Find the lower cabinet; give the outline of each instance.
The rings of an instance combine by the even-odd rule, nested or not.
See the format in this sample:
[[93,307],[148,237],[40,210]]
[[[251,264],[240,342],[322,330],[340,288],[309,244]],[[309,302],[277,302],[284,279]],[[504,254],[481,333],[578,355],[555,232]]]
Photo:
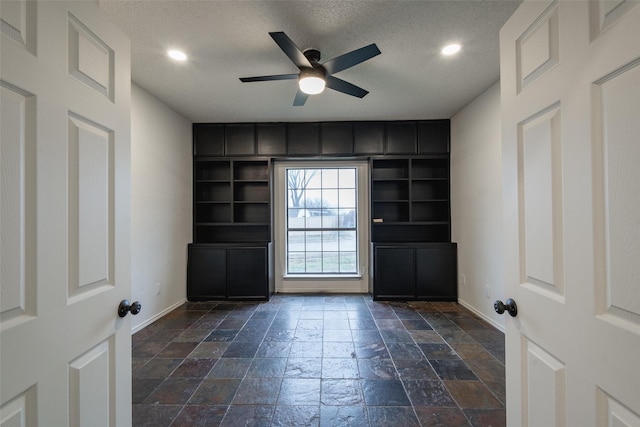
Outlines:
[[373,261],[373,300],[420,300],[443,301],[457,301],[457,243],[372,243]]
[[188,248],[187,291],[187,300],[192,301],[219,300],[229,299],[248,300],[268,300],[274,291],[273,270],[270,263],[273,258],[271,253],[272,243],[257,243],[255,244],[190,244]]

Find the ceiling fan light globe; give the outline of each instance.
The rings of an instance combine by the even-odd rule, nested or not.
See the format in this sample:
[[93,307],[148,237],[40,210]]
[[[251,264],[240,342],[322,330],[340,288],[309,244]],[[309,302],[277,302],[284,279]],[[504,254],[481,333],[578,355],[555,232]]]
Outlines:
[[323,92],[325,85],[325,80],[320,77],[310,76],[306,76],[308,77],[303,77],[299,79],[299,86],[301,91],[309,95],[314,95]]

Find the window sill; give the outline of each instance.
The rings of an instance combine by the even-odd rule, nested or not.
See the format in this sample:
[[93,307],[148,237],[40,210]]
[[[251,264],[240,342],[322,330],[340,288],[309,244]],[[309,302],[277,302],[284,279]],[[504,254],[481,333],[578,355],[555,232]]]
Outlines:
[[283,276],[283,280],[340,280],[360,280],[363,276],[360,274],[319,274],[321,275],[313,274],[289,274]]

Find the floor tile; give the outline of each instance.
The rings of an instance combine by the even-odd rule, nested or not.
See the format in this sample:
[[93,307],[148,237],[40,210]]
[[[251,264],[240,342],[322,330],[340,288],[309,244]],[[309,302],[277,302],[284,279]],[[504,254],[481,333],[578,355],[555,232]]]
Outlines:
[[348,358],[322,358],[322,378],[337,379],[355,379],[359,378],[359,371],[356,359]]
[[284,375],[287,362],[287,358],[254,358],[246,375],[249,378],[282,378]]
[[182,363],[175,369],[171,375],[172,378],[205,378],[210,372],[217,360],[218,359],[197,359],[184,359]]
[[362,387],[366,405],[375,406],[412,406],[406,394],[401,381],[397,380],[362,380]]
[[401,359],[394,362],[400,379],[405,380],[411,379],[414,380],[438,380],[439,378],[431,366],[423,360],[409,359]]
[[396,427],[400,426],[407,427],[419,427],[420,424],[412,407],[384,407],[370,406],[367,408],[368,418],[371,426],[382,427]]
[[284,377],[299,378],[322,378],[322,358],[289,358],[285,371]]
[[427,380],[402,380],[410,400],[414,407],[423,406],[440,406],[455,407],[456,403],[445,386],[441,381]]
[[196,302],[184,304],[132,336],[132,378],[133,425],[138,426],[315,426],[505,426],[504,334],[459,305],[447,302],[375,302],[367,295],[277,295],[267,302]]
[[136,378],[156,378],[163,379],[167,377],[182,363],[183,359],[165,358],[154,358],[145,365],[137,370],[133,377]]
[[207,378],[244,378],[249,367],[252,361],[250,358],[223,358],[218,360],[209,374]]
[[423,426],[461,427],[470,427],[470,424],[462,410],[456,407],[416,407],[415,410],[419,420]]
[[361,387],[359,380],[350,380],[342,379],[338,380],[334,379],[323,379],[321,382],[321,404],[329,406],[346,406],[359,405],[363,404],[363,399]]
[[477,378],[475,375],[461,359],[446,359],[444,360],[430,360],[431,365],[438,375],[441,380],[476,380]]
[[206,379],[201,383],[199,387],[192,396],[188,403],[192,405],[211,405],[230,404],[241,382],[241,379],[219,379]]
[[135,404],[141,403],[165,380],[161,379],[136,379],[133,381],[132,394],[132,403]]
[[273,417],[275,407],[270,405],[231,405],[220,425],[224,427],[269,426]]
[[170,378],[165,380],[145,399],[144,403],[156,405],[161,404],[185,404],[199,386],[202,380],[198,379],[176,379]]
[[446,387],[459,406],[464,409],[468,408],[475,409],[491,409],[502,408],[502,404],[489,390],[486,386],[479,381],[443,381]]
[[321,384],[319,379],[283,378],[278,399],[278,405],[319,405],[320,399]]
[[132,410],[132,424],[137,427],[169,427],[182,408],[182,405],[133,405]]
[[276,407],[271,426],[276,427],[307,426],[312,427],[319,426],[320,414],[319,406],[279,406]]
[[206,426],[211,426],[220,425],[228,407],[225,405],[185,405],[170,427],[183,427]]
[[260,342],[255,342],[233,341],[226,350],[222,357],[225,358],[253,358],[257,352]]
[[278,399],[279,392],[282,380],[281,378],[245,378],[240,385],[236,394],[231,404],[238,405],[274,405]]
[[320,427],[327,427],[344,426],[355,427],[369,427],[365,407],[359,405],[357,406],[327,406],[323,404],[320,408]]
[[390,380],[399,379],[399,375],[393,363],[390,359],[358,359],[358,365],[360,378],[367,379],[371,379]]

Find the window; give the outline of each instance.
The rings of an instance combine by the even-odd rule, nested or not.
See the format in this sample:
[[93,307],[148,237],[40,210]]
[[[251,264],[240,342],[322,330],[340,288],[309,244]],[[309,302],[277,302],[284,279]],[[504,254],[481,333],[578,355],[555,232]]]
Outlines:
[[338,275],[358,274],[357,183],[357,167],[309,168],[286,168],[287,205],[286,210],[286,274]]

